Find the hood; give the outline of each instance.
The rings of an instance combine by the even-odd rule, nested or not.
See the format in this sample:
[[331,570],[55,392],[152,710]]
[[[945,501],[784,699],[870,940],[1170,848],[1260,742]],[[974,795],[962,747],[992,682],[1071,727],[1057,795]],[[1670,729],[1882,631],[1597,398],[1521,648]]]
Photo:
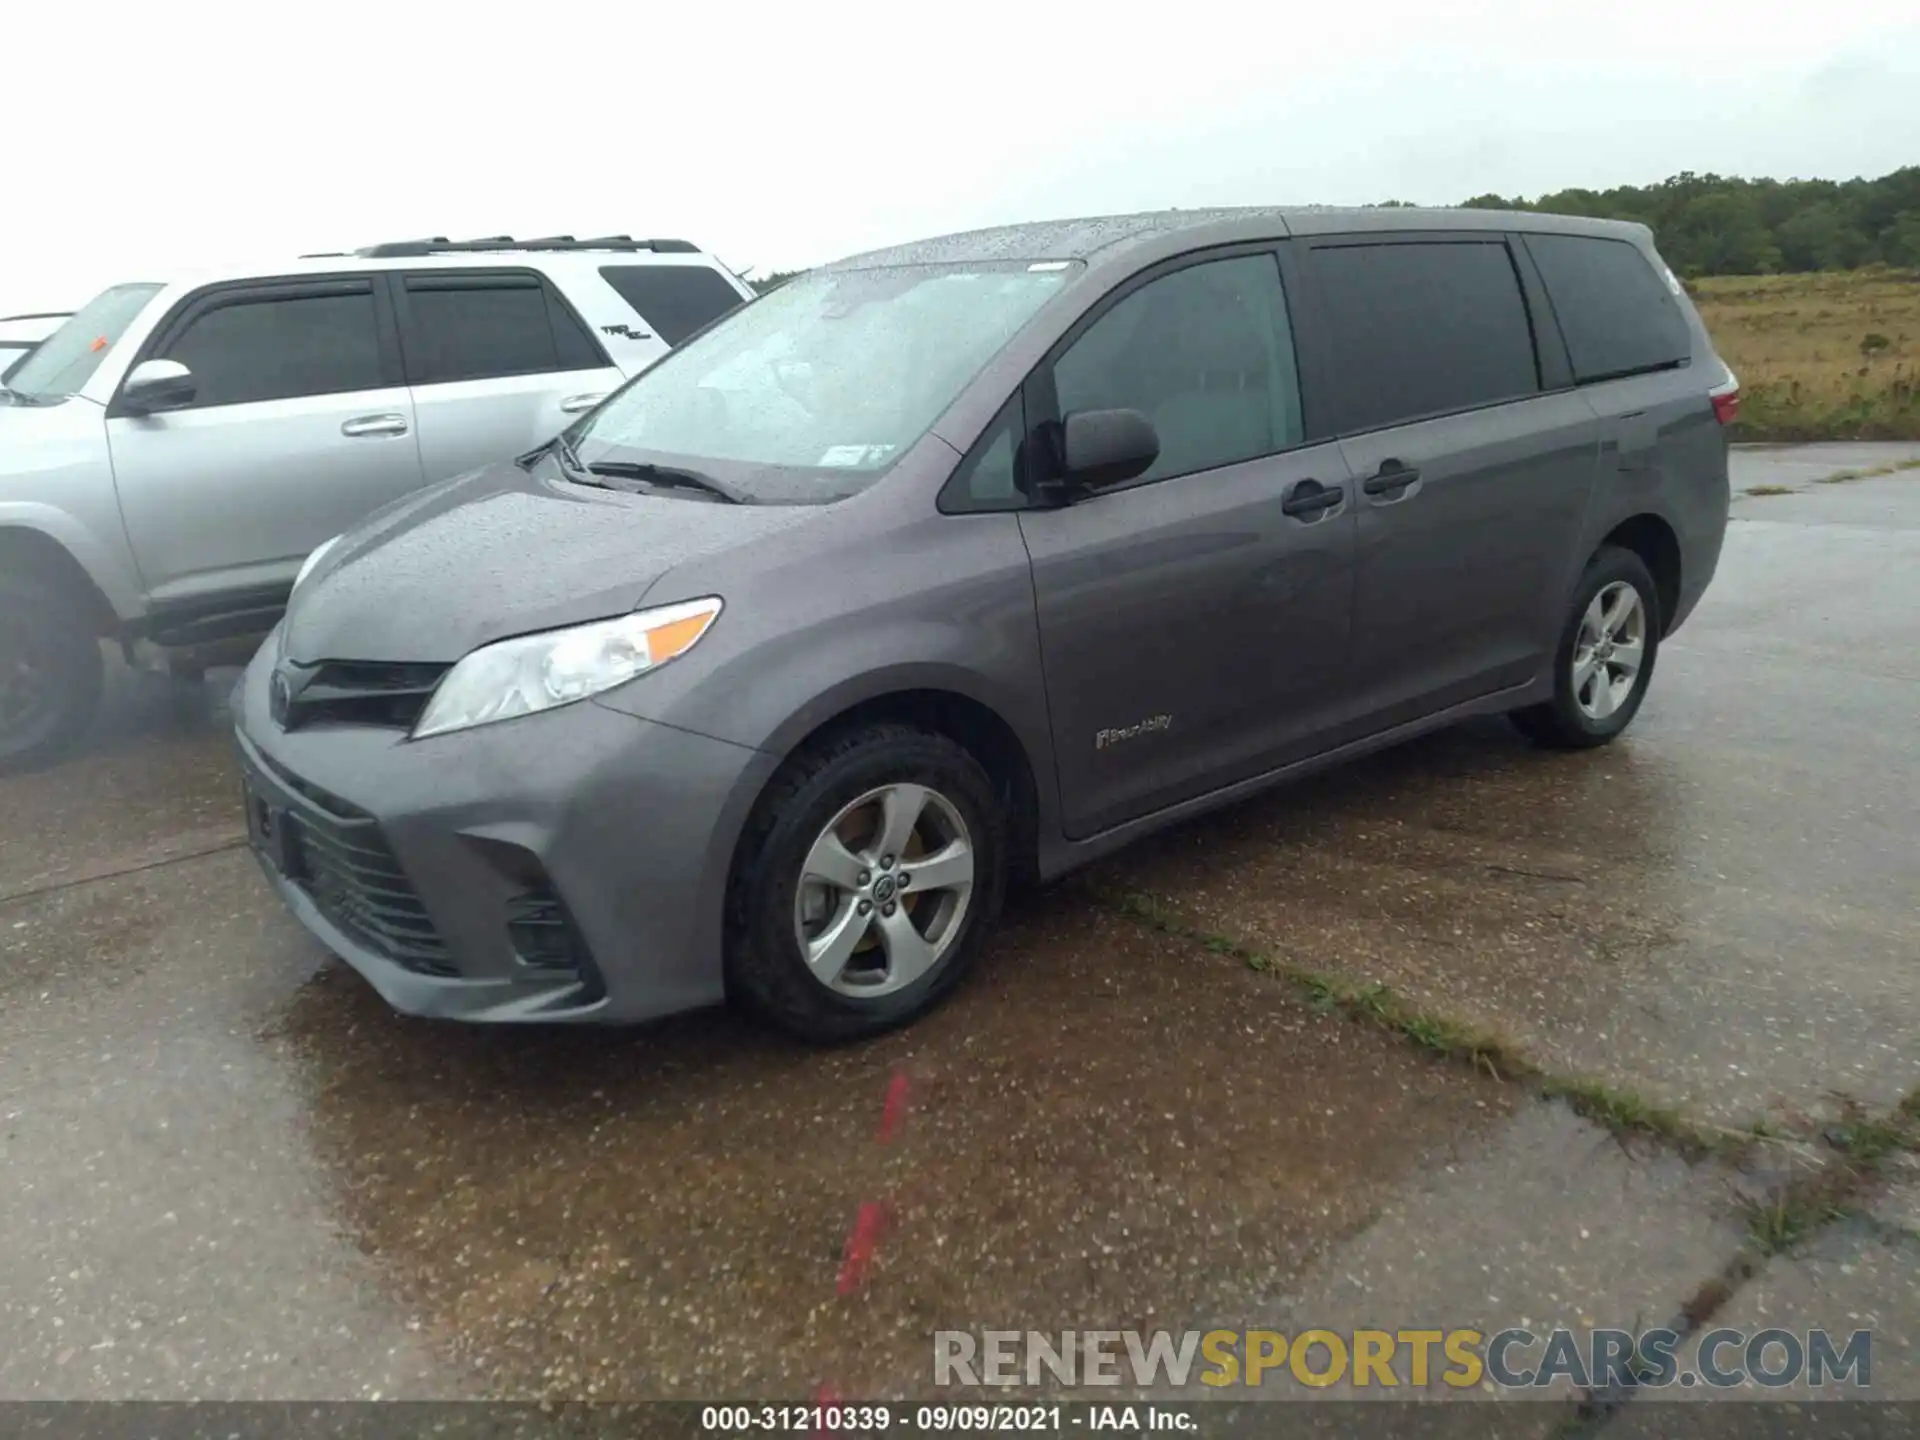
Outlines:
[[43,481],[63,470],[96,466],[105,474],[107,465],[102,410],[88,401],[70,398],[51,404],[17,404],[0,396],[0,502],[14,497],[10,480],[20,483]]
[[17,400],[8,393],[0,395],[0,445],[14,445],[52,437],[62,437],[81,432],[94,433],[103,420],[101,408],[89,402],[72,396],[48,402],[34,402]]
[[671,569],[822,517],[821,507],[728,505],[696,499],[649,496],[557,483],[508,462],[426,489],[383,510],[346,535],[301,587],[288,610],[283,639],[287,658],[304,665],[324,660],[452,663],[481,645],[505,638],[625,614],[638,606],[650,587]]

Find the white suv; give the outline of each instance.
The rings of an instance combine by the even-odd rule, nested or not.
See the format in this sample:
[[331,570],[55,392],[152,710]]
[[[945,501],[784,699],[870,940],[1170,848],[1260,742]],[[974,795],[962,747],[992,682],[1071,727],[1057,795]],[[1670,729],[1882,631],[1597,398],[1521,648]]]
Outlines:
[[263,635],[277,617],[309,552],[368,514],[426,485],[537,447],[676,344],[754,293],[690,242],[617,238],[395,242],[263,268],[236,268],[111,287],[81,309],[11,373],[0,390],[0,768],[40,757],[83,728],[101,691],[100,637],[158,646],[176,669],[191,672],[222,644]]

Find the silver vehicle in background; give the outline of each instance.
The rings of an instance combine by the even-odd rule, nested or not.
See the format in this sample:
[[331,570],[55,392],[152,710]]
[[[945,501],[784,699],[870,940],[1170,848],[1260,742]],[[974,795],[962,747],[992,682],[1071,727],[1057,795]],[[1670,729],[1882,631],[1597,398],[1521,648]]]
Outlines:
[[102,688],[101,638],[142,648],[184,674],[265,633],[279,616],[303,562],[324,541],[409,492],[535,448],[689,335],[753,295],[748,286],[688,241],[623,237],[401,241],[270,265],[165,277],[109,287],[72,316],[9,374],[0,390],[0,768],[36,761],[84,731]]

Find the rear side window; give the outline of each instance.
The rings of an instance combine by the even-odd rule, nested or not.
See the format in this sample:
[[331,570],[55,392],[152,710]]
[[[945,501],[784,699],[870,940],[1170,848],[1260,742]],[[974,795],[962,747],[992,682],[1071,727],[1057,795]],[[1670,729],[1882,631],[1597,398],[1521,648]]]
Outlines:
[[1691,355],[1691,335],[1676,301],[1639,248],[1627,241],[1572,235],[1528,235],[1524,241],[1539,270],[1567,344],[1575,379],[1585,383],[1674,366]]
[[550,295],[549,300],[549,314],[555,337],[558,367],[563,371],[607,367],[610,362],[604,351],[570,307]]
[[200,311],[168,345],[164,357],[185,364],[195,378],[194,408],[378,389],[385,386],[374,297],[369,285],[329,293],[245,298]]
[[1504,241],[1331,245],[1313,250],[1312,263],[1321,285],[1334,369],[1335,424],[1341,432],[1353,432],[1502,402],[1538,392],[1540,385],[1531,327],[1519,281]]
[[538,277],[530,276],[408,276],[405,282],[407,324],[403,332],[409,381],[420,384],[507,377],[596,367],[607,363],[598,346],[558,299],[550,296]]
[[742,303],[742,297],[714,270],[701,266],[604,266],[599,273],[662,341],[674,347],[715,319]]

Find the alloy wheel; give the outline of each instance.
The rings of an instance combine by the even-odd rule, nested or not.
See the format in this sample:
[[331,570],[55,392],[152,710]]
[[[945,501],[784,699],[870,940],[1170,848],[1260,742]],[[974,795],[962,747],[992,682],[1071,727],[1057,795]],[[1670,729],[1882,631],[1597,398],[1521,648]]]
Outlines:
[[841,809],[812,843],[805,858],[794,902],[794,934],[811,973],[831,990],[848,997],[871,998],[896,992],[928,974],[951,949],[962,929],[975,881],[976,859],[973,840],[957,807],[936,789],[903,782],[870,790]]
[[1645,658],[1648,613],[1639,591],[1627,581],[1614,581],[1597,591],[1582,618],[1571,661],[1572,696],[1581,712],[1589,721],[1605,722],[1627,704],[1640,680]]

